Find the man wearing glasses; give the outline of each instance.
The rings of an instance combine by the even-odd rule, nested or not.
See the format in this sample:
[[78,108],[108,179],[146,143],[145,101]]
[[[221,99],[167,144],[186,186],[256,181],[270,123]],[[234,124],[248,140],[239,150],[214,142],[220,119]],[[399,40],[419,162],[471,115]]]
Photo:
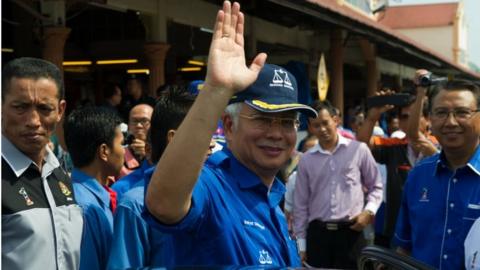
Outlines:
[[[285,217],[279,206],[286,188],[275,176],[289,158],[295,146],[299,110],[315,117],[316,112],[308,106],[297,103],[297,84],[292,74],[278,66],[265,64],[266,54],[258,54],[247,67],[243,44],[244,15],[239,10],[239,4],[225,1],[222,9],[218,12],[211,44],[205,83],[189,112],[165,150],[151,178],[146,194],[146,205],[151,215],[146,216],[148,222],[155,228],[170,234],[172,247],[165,252],[171,252],[174,265],[234,265],[299,266],[300,262],[295,243],[290,237]],[[223,121],[227,147],[215,153],[204,163],[205,153],[221,116]]]
[[120,174],[120,178],[130,173],[141,166],[148,168],[148,164],[146,152],[147,151],[146,146],[147,135],[150,128],[150,122],[153,111],[153,107],[147,104],[139,104],[132,108],[129,114],[128,127],[128,132],[134,137],[128,142],[128,146],[125,150],[125,163]]
[[[423,160],[410,172],[404,188],[403,197],[393,241],[399,252],[408,254],[438,269],[463,269],[464,251],[463,242],[470,228],[475,220],[480,217],[480,158],[478,117],[478,110],[480,102],[480,90],[478,86],[468,81],[454,80],[436,86],[430,98],[430,116],[433,132],[442,147],[442,152]],[[417,87],[418,94],[417,99],[425,94],[425,88]]]

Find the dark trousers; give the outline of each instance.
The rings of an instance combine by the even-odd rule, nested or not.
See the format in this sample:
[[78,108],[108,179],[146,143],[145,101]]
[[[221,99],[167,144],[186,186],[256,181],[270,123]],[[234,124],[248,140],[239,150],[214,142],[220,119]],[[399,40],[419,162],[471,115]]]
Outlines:
[[361,250],[366,244],[363,234],[363,232],[358,232],[350,229],[351,223],[326,223],[319,221],[313,221],[309,223],[307,231],[307,263],[312,266],[320,268],[354,269],[357,268],[356,260]]

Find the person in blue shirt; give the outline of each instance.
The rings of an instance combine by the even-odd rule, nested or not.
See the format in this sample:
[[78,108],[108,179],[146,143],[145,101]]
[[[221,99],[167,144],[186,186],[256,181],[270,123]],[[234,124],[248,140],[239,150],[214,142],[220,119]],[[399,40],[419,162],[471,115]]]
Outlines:
[[[152,229],[142,217],[144,202],[145,177],[150,177],[154,169],[144,170],[140,168],[125,177],[137,177],[134,187],[125,193],[120,200],[114,218],[114,233],[112,247],[108,264],[108,269],[122,269],[144,267],[159,267],[167,264],[170,257],[168,251],[171,248],[167,246],[168,242],[166,236],[158,230]],[[165,148],[174,135],[176,130],[184,118],[193,103],[195,96],[186,91],[186,89],[171,87],[158,101],[154,109],[151,121],[151,127],[149,131],[148,138],[151,150],[151,161],[154,163],[158,162]]]
[[[243,44],[244,16],[238,3],[225,2],[217,15],[209,56],[206,80],[193,105],[157,164],[147,188],[145,202],[149,212],[145,216],[150,225],[169,235],[171,249],[172,265],[182,266],[216,265],[301,266],[295,243],[290,237],[285,217],[279,206],[286,188],[275,176],[287,161],[295,147],[297,128],[299,124],[298,112],[304,112],[316,118],[315,110],[298,102],[296,81],[293,75],[281,67],[265,64],[266,54],[262,53],[253,58],[251,65],[247,68]],[[209,157],[204,166],[204,157],[220,116],[223,121],[227,147]]]
[[149,153],[147,155],[139,167],[129,174],[122,177],[116,181],[111,185],[111,189],[113,189],[117,194],[117,200],[120,201],[125,193],[132,189],[135,185],[136,187],[140,181],[144,179],[145,171],[152,167],[152,163],[149,157]]
[[119,175],[124,159],[124,150],[122,144],[124,138],[120,129],[121,119],[113,112],[107,109],[98,107],[85,107],[70,113],[64,124],[65,140],[74,165],[71,177],[76,198],[84,213],[84,225],[80,256],[80,269],[91,270],[102,270],[106,268],[113,232],[113,212],[116,206],[116,195],[113,190],[107,187],[107,177]]
[[[404,188],[402,202],[397,222],[393,241],[399,252],[410,255],[438,269],[463,269],[465,256],[463,243],[470,228],[475,220],[480,217],[480,155],[478,122],[480,103],[480,90],[478,86],[468,81],[454,80],[438,85],[434,90],[430,100],[430,118],[433,132],[442,147],[442,152],[423,160],[410,172]],[[421,87],[417,87],[417,91],[426,91]]]

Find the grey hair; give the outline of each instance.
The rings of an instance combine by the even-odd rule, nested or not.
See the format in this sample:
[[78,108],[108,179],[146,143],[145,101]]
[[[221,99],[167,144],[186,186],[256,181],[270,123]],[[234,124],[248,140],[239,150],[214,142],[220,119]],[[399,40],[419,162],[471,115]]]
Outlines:
[[239,117],[240,112],[242,108],[243,102],[236,102],[238,103],[233,103],[228,105],[225,109],[225,114],[229,115],[231,117],[233,124],[233,128],[236,129],[237,129],[238,125]]

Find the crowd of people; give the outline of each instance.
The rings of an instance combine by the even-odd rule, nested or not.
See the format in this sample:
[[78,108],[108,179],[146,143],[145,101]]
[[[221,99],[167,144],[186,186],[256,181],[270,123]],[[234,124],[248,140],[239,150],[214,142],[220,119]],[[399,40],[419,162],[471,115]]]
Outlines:
[[[355,269],[361,249],[371,242],[417,259],[437,269],[480,269],[480,87],[470,81],[452,80],[434,86],[429,90],[417,82],[429,71],[419,69],[412,80],[415,84],[411,102],[403,106],[383,105],[355,111],[350,120],[352,131],[343,126],[341,111],[326,101],[317,101],[309,105],[299,103],[297,81],[284,67],[266,63],[267,55],[261,52],[247,66],[244,50],[244,17],[239,4],[226,1],[217,15],[209,54],[207,74],[201,91],[190,91],[187,87],[173,86],[163,91],[156,100],[145,95],[136,78],[128,81],[127,89],[130,99],[122,104],[122,91],[118,85],[106,85],[102,106],[83,106],[64,116],[66,107],[62,74],[56,66],[44,60],[24,57],[9,62],[2,70],[2,266],[6,269],[118,269],[167,266],[262,266]],[[295,150],[300,113],[307,116],[309,134]],[[219,119],[222,125],[224,141],[216,142]],[[388,113],[386,133],[379,126],[379,121]],[[365,232],[374,228],[375,236],[370,242]],[[391,95],[393,90],[381,90],[376,95]]]

